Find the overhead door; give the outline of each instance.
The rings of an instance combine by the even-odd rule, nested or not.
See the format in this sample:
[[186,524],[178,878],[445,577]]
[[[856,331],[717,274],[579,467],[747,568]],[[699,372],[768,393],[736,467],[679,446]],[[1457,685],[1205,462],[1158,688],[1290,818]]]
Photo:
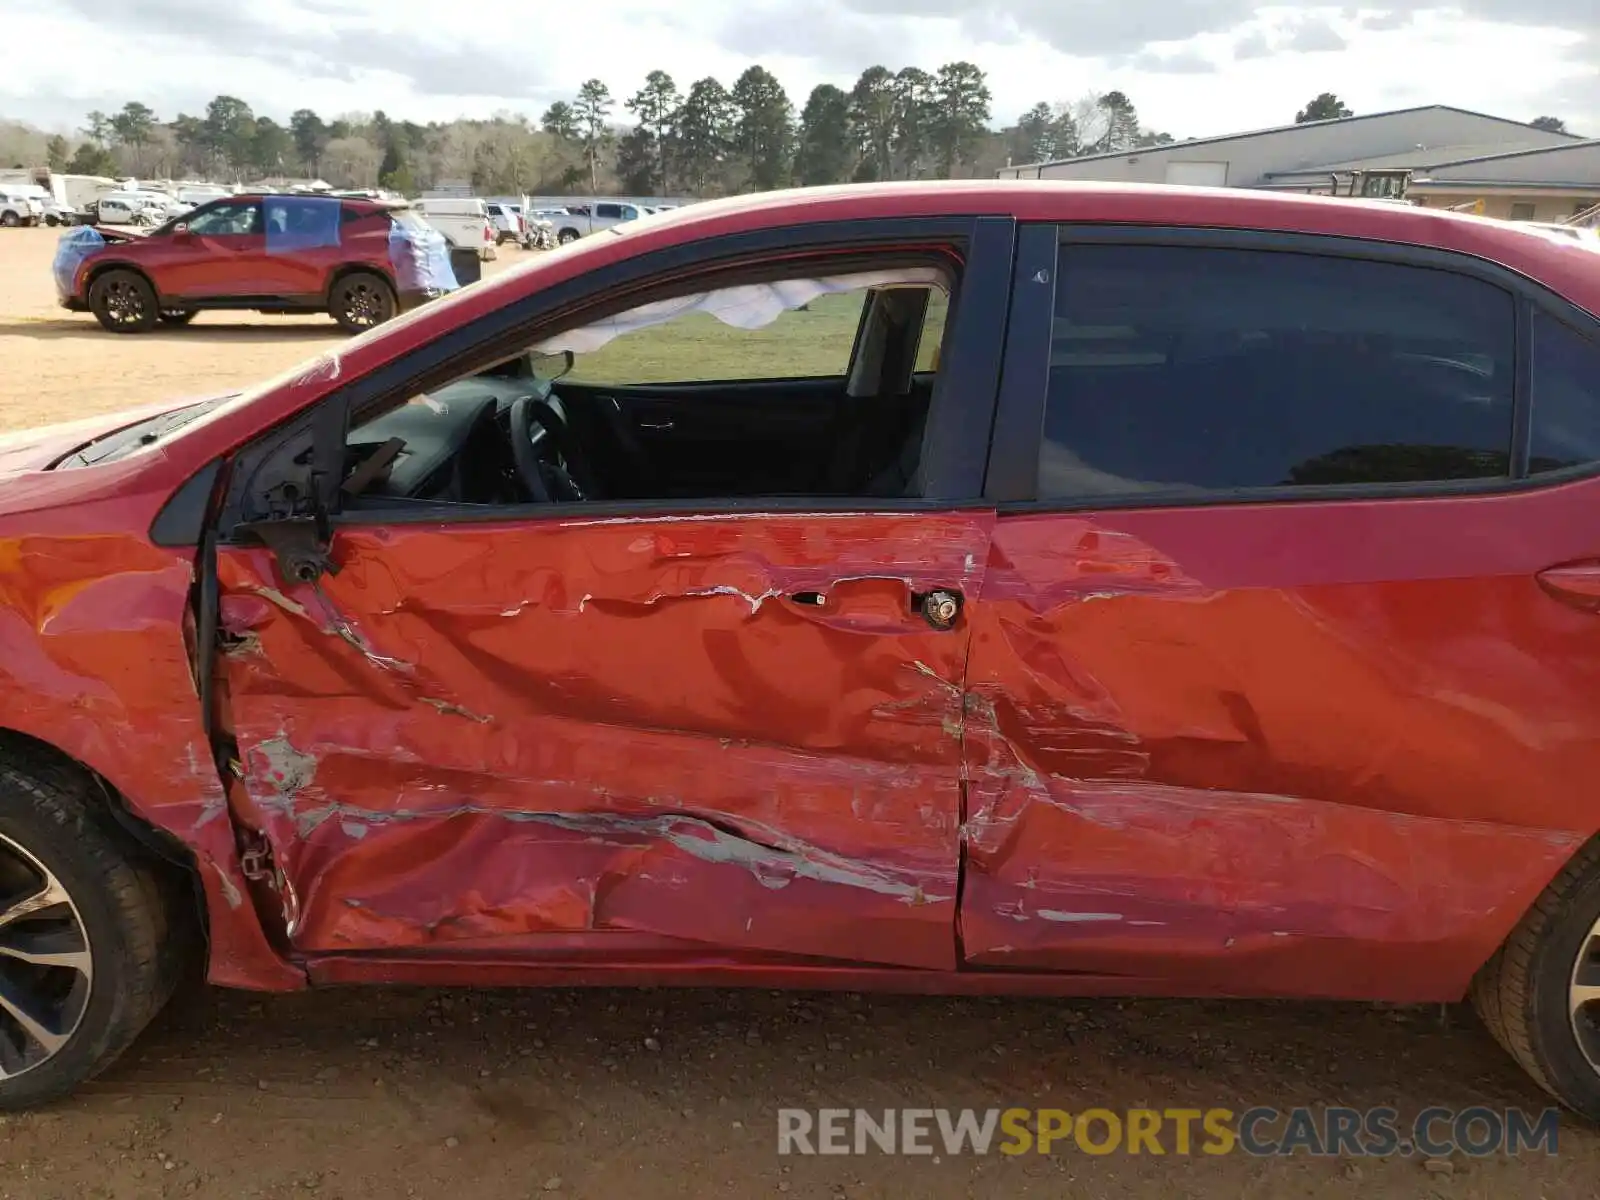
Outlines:
[[1224,161],[1216,162],[1171,162],[1166,165],[1165,183],[1195,186],[1227,186],[1228,163]]

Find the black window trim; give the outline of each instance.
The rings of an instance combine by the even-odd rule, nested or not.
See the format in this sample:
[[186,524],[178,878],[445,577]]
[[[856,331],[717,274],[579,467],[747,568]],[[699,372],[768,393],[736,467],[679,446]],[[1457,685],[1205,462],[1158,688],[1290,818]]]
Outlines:
[[335,391],[239,450],[218,519],[220,542],[229,544],[233,528],[260,516],[252,500],[279,479],[297,473],[291,461],[308,451],[324,491],[323,504],[333,510],[343,462],[346,416],[415,381],[515,344],[531,327],[618,288],[638,289],[685,274],[734,267],[742,260],[792,252],[803,254],[862,246],[876,253],[943,242],[963,247],[962,279],[949,309],[934,402],[925,435],[928,490],[923,498],[813,497],[764,496],[715,500],[600,502],[463,506],[430,503],[334,514],[333,525],[473,523],[514,520],[602,520],[613,516],[736,515],[766,512],[924,512],[983,506],[982,482],[998,388],[998,362],[1004,340],[1015,221],[1010,217],[966,215],[824,221],[784,226],[678,244],[622,260],[537,291],[415,348]]
[[[1048,271],[1051,295],[1042,319],[1017,320],[1009,330],[984,495],[1004,513],[1055,512],[1349,501],[1511,493],[1550,487],[1600,475],[1600,461],[1533,475],[1528,474],[1532,395],[1531,332],[1535,311],[1554,318],[1589,340],[1600,342],[1600,319],[1534,279],[1501,264],[1465,252],[1346,236],[1223,228],[1029,223],[1019,225],[1014,301],[1032,273]],[[1066,249],[1074,245],[1112,245],[1263,250],[1361,260],[1441,270],[1492,284],[1509,293],[1515,304],[1511,477],[1416,483],[1348,484],[1219,490],[1198,494],[1140,494],[1037,498],[1037,476],[1045,413],[1056,276]],[[1024,264],[1030,246],[1033,262]]]

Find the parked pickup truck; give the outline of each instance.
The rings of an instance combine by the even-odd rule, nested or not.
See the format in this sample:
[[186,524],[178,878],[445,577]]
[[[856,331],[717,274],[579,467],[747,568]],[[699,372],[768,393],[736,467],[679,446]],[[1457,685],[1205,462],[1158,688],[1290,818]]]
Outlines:
[[638,219],[646,213],[639,205],[617,202],[601,202],[590,205],[569,205],[563,214],[552,217],[556,230],[556,239],[559,244],[567,244],[582,236],[624,222]]

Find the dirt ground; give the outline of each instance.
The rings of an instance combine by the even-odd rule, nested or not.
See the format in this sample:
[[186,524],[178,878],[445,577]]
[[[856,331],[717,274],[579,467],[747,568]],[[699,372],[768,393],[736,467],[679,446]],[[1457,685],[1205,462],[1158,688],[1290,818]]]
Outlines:
[[[1276,1200],[1331,1197],[1586,1200],[1600,1193],[1600,1134],[1564,1119],[1557,1157],[1419,1160],[1087,1155],[1066,1145],[1050,1156],[779,1157],[778,1107],[1108,1107],[1395,1106],[1405,1115],[1429,1105],[1543,1108],[1547,1103],[1463,1008],[1390,1010],[1357,1005],[992,1001],[713,991],[329,992],[279,998],[198,990],[174,1004],[119,1064],[70,1103],[0,1120],[0,1200],[181,1197],[510,1200],[538,1195],[644,1200],[680,1197],[896,1200],[1014,1197]],[[56,307],[50,275],[54,232],[0,230],[0,428],[43,423],[179,395],[211,394],[266,377],[338,340],[327,319],[203,315],[188,329],[120,338]],[[520,260],[513,248],[491,270]]]

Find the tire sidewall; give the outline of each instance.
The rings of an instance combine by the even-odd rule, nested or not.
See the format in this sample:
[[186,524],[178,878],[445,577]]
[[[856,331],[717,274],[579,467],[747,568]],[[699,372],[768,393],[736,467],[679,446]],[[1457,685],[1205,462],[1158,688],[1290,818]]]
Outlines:
[[1600,1118],[1600,1076],[1584,1056],[1568,1019],[1570,976],[1595,920],[1600,919],[1600,874],[1592,874],[1571,893],[1561,911],[1538,942],[1528,969],[1532,980],[1528,1028],[1535,1054],[1558,1094],[1574,1109],[1593,1118]]
[[[144,277],[132,271],[118,269],[109,271],[95,279],[89,290],[89,305],[96,318],[104,328],[115,333],[138,333],[147,332],[155,327],[159,319],[158,303],[155,291]],[[105,293],[112,283],[121,281],[142,289],[144,302],[142,319],[135,324],[123,324],[110,319],[106,310]]]
[[0,1108],[24,1107],[63,1095],[91,1076],[133,1014],[137,968],[122,915],[105,885],[108,872],[130,870],[96,831],[73,831],[47,818],[15,815],[10,798],[0,798],[0,832],[20,845],[56,877],[72,899],[87,934],[94,969],[89,999],[77,1028],[64,1048],[52,1059],[14,1079],[0,1082]]

